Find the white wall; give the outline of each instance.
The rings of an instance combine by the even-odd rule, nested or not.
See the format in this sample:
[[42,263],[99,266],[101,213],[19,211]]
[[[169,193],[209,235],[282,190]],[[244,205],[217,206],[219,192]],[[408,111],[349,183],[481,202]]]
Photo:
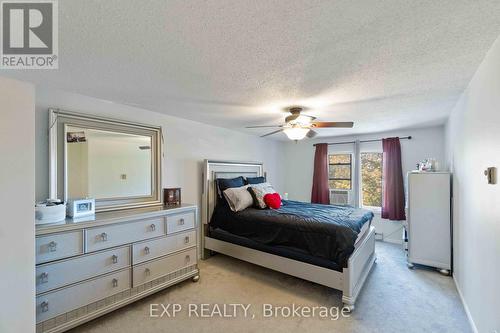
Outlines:
[[0,223],[0,241],[2,252],[0,259],[1,274],[0,281],[0,293],[2,300],[0,304],[0,332],[4,333],[17,332],[35,332],[35,292],[34,267],[35,263],[34,254],[34,208],[35,194],[34,181],[35,151],[35,136],[34,87],[30,84],[0,77],[0,154],[2,163],[0,163],[0,210],[2,215]]
[[165,146],[165,154],[162,178],[164,187],[182,187],[182,202],[199,204],[201,200],[201,173],[203,158],[251,161],[263,161],[269,179],[279,191],[283,188],[283,172],[279,166],[283,156],[282,143],[268,139],[264,139],[230,130],[165,115],[159,113],[124,105],[117,104],[89,97],[41,87],[36,88],[36,132],[37,142],[36,165],[36,196],[39,201],[48,197],[48,108],[52,107],[149,124],[162,126],[164,132]]
[[500,169],[500,40],[498,38],[455,107],[446,127],[447,149],[450,169],[453,173],[454,258],[454,276],[469,313],[479,332],[491,333],[500,330],[500,184],[488,185],[483,173],[486,168],[492,166]]
[[[313,172],[314,150],[313,144],[323,142],[341,142],[346,141],[378,139],[377,138],[412,135],[412,140],[401,140],[402,158],[403,173],[415,169],[417,163],[428,157],[435,157],[441,166],[445,166],[444,128],[441,126],[427,128],[403,130],[371,134],[355,136],[350,136],[327,138],[319,138],[312,140],[305,140],[297,143],[289,142],[285,144],[285,183],[284,191],[289,193],[289,199],[310,202]],[[373,222],[378,232],[383,233],[385,240],[392,242],[401,242],[402,238],[401,223],[387,220],[381,218],[377,212]],[[365,147],[369,146],[369,149],[373,149],[378,144],[381,152],[381,142],[375,144],[371,143]],[[348,150],[350,145],[344,145]],[[363,145],[360,150],[363,151]]]

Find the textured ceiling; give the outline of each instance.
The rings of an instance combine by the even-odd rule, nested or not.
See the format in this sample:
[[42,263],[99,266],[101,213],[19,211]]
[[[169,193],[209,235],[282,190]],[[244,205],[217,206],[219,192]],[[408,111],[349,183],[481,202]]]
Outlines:
[[1,74],[65,90],[255,134],[263,134],[265,130],[244,130],[244,126],[283,122],[283,106],[298,104],[309,107],[308,113],[326,121],[355,121],[354,129],[321,129],[320,135],[327,136],[370,132],[443,123],[458,97],[467,85],[486,52],[500,33],[500,1],[449,0],[431,1],[390,0],[342,1],[288,0],[276,1],[210,0],[187,1],[59,0],[59,29],[60,69],[55,71],[5,71]]

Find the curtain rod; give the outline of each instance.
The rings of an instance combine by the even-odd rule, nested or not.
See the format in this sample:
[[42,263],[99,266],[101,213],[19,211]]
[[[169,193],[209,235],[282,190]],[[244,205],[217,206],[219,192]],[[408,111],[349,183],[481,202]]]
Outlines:
[[[327,143],[327,145],[331,145],[346,144],[353,144],[357,141],[347,141],[345,142]],[[382,139],[373,139],[371,140],[364,140],[358,141],[361,143],[373,142],[382,141]],[[405,139],[411,140],[412,138],[412,136],[407,136],[405,137],[399,137],[400,140]],[[313,144],[313,146],[319,145],[317,144]]]

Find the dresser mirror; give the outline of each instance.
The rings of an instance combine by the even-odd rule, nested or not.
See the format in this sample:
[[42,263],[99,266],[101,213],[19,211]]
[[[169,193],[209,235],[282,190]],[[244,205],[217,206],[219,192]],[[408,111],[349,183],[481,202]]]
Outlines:
[[66,201],[85,198],[92,198],[96,200],[96,211],[104,211],[148,206],[161,204],[161,128],[111,119],[96,117],[60,110],[50,109],[50,198],[58,198]]

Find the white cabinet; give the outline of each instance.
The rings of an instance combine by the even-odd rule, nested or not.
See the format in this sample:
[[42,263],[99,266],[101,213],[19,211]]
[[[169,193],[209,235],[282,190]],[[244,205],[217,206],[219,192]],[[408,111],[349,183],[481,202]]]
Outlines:
[[197,222],[197,206],[184,205],[179,207],[169,208],[153,207],[114,212],[97,213],[93,220],[76,223],[69,219],[63,223],[37,226],[36,231],[37,262],[36,269],[36,311],[37,333],[54,333],[63,332],[76,326],[122,306],[189,278],[198,279],[197,254],[198,253],[196,232]]
[[451,269],[451,180],[450,173],[446,172],[411,172],[407,174],[408,188],[407,208],[408,256],[408,261],[410,265],[415,264],[420,264],[438,268],[447,271]]

